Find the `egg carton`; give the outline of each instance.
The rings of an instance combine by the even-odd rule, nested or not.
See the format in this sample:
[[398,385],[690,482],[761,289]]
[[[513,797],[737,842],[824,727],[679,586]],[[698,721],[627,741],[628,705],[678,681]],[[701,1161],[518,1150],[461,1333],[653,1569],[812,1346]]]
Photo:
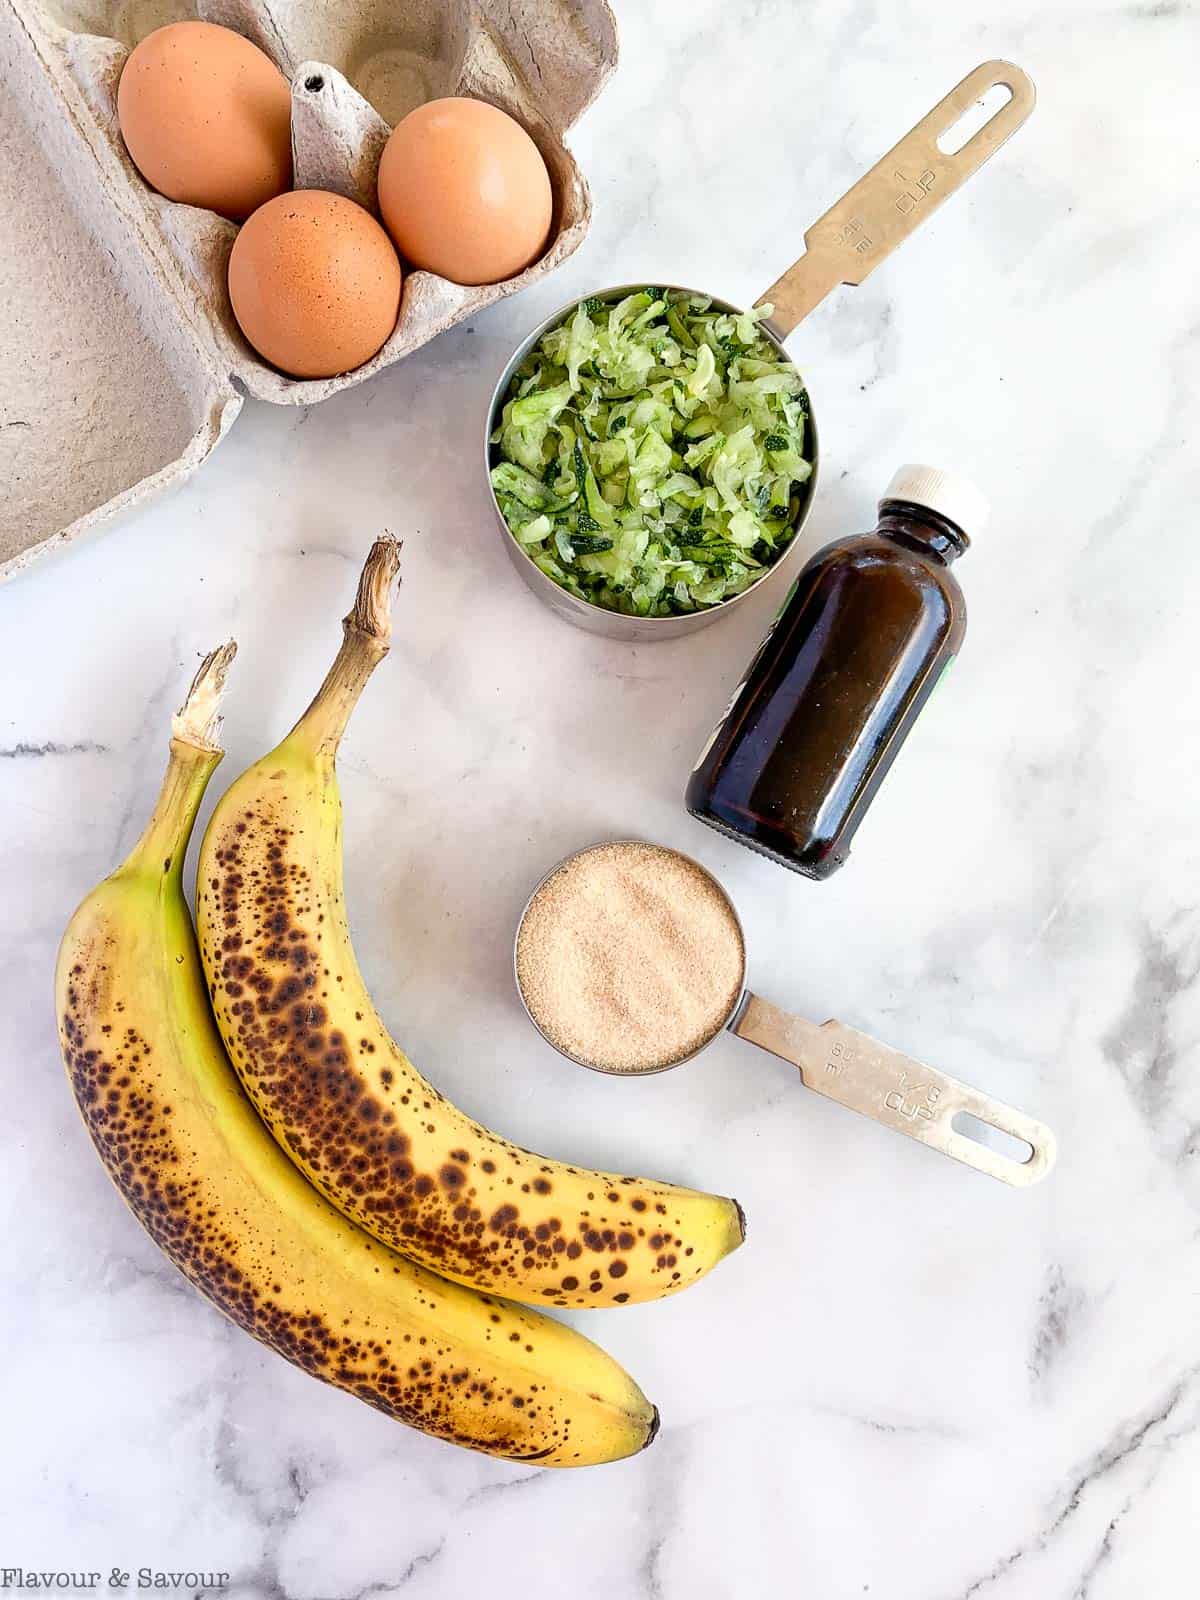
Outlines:
[[[7,91],[0,108],[0,282],[13,330],[0,357],[0,479],[8,490],[0,517],[0,579],[197,467],[236,418],[244,393],[277,404],[312,404],[374,375],[455,324],[550,272],[579,247],[591,217],[588,186],[564,140],[567,131],[596,96],[617,62],[616,26],[605,0],[202,0],[0,0],[0,60]],[[391,127],[418,104],[444,95],[461,94],[499,105],[526,128],[546,161],[555,198],[549,245],[535,265],[495,286],[464,287],[425,271],[406,272],[397,327],[374,358],[350,373],[322,380],[294,380],[262,361],[244,339],[230,310],[225,273],[238,226],[213,212],[172,202],[152,191],[133,167],[119,132],[116,87],[131,46],[159,25],[196,16],[235,29],[263,48],[291,82],[294,186],[341,192],[374,212],[377,165]]]

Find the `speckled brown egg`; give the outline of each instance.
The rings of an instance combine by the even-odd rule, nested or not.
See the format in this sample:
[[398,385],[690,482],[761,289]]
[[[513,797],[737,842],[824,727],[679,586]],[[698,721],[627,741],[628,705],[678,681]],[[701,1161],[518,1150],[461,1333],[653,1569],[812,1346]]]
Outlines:
[[125,64],[118,87],[118,116],[122,135],[135,165],[149,184],[170,199],[210,209],[236,221],[245,218],[265,202],[291,188],[292,179],[290,87],[285,77],[262,50],[233,30],[195,20],[169,24],[148,35],[134,49]]
[[515,120],[491,104],[453,96],[427,103],[414,110],[394,129],[385,148],[378,174],[378,203],[387,229],[406,261],[463,285],[491,284],[512,277],[534,262],[546,247],[552,220],[552,190],[546,166],[533,140]]
[[387,340],[397,320],[402,286],[401,266],[387,233],[367,211],[347,198],[327,191],[302,190],[277,197],[256,211],[240,230],[230,256],[228,279],[233,312],[247,340],[265,359],[288,374],[303,378],[329,377],[356,368],[371,358]]

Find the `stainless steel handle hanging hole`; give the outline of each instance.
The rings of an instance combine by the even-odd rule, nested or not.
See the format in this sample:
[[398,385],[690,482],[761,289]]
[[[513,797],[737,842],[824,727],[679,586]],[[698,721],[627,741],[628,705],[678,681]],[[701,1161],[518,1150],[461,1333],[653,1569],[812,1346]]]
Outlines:
[[936,138],[938,151],[945,156],[953,156],[965,149],[968,144],[1013,98],[1013,89],[1005,82],[994,82],[976,98],[968,108]]

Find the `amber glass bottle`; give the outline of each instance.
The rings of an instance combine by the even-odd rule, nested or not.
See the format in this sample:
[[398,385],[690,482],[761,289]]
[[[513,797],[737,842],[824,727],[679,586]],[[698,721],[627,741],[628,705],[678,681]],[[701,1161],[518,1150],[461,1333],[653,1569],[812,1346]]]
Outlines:
[[854,832],[921,709],[960,646],[966,623],[964,598],[950,566],[986,519],[986,502],[965,479],[924,466],[905,466],[895,474],[880,504],[876,531],[835,542],[817,553],[805,567],[691,775],[685,802],[691,815],[814,880],[828,877],[845,862]]

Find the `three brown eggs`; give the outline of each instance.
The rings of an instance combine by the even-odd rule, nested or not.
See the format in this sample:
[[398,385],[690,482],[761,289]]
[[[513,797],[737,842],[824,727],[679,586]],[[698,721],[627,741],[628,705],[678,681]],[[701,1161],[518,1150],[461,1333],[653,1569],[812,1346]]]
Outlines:
[[228,284],[234,316],[247,340],[267,361],[291,376],[319,379],[354,369],[375,355],[391,335],[399,312],[405,267],[426,270],[463,285],[494,284],[517,274],[541,256],[550,234],[553,196],[546,166],[530,135],[508,114],[482,101],[452,96],[422,104],[394,127],[383,153],[376,182],[380,221],[355,201],[323,189],[292,190],[291,86],[269,57],[243,35],[211,23],[184,20],[155,30],[135,47],[124,66],[118,89],[118,119],[129,154],[145,181],[170,200],[209,209],[241,224],[229,259]]

